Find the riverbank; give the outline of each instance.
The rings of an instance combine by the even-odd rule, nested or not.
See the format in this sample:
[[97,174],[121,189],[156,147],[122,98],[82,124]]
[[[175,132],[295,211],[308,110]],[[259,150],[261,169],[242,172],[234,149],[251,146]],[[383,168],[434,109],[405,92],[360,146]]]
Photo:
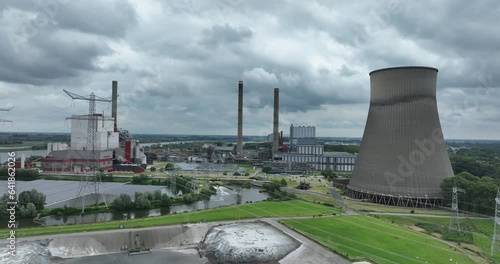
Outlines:
[[[148,227],[186,223],[201,222],[203,221],[208,222],[270,217],[305,216],[309,216],[327,214],[337,214],[341,212],[340,209],[299,200],[277,202],[271,201],[266,201],[249,204],[236,205],[186,213],[136,219],[87,224],[83,224],[60,226],[55,226],[28,228],[20,228],[16,230],[16,236],[21,237],[52,234],[80,232],[118,229],[122,224],[126,228]],[[4,238],[8,237],[9,229],[0,229],[0,237]]]

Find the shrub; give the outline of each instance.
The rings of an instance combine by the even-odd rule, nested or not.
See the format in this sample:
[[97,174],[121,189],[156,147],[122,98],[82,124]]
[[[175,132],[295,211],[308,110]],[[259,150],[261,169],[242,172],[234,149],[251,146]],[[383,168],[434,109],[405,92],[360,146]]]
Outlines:
[[31,189],[33,190],[29,190],[21,192],[18,199],[19,204],[26,207],[28,203],[32,203],[36,208],[38,210],[42,210],[44,207],[46,199],[46,197],[43,193],[39,192],[35,189]]
[[120,194],[119,197],[115,198],[112,202],[112,207],[116,210],[127,210],[132,209],[133,205],[132,199],[131,199],[130,195],[126,194]]
[[160,200],[160,206],[164,207],[168,207],[171,206],[172,202],[171,198],[166,194],[162,194]]
[[21,217],[26,218],[31,218],[36,216],[37,212],[35,205],[32,203],[28,203],[26,207],[23,204],[19,209],[19,213]]
[[150,202],[145,195],[139,195],[134,202],[135,204],[135,208],[138,209],[149,209],[151,207],[151,203]]
[[280,185],[284,187],[287,186],[287,181],[283,178],[282,180],[281,178]]

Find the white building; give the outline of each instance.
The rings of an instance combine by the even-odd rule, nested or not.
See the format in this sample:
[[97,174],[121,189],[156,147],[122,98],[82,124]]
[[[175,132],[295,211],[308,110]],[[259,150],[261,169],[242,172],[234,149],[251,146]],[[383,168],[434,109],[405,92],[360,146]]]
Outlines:
[[[96,133],[95,150],[101,150],[114,149],[119,148],[119,133],[114,131],[114,122],[113,118],[109,117],[104,117],[104,119],[102,115],[95,115],[96,123]],[[88,116],[72,116],[71,127],[71,150],[83,150],[87,148],[88,128]]]
[[53,151],[59,151],[66,150],[68,149],[68,145],[66,143],[62,142],[50,142],[48,143],[47,144],[47,155],[48,155]]
[[294,127],[293,124],[290,127],[290,138],[316,138],[316,128],[313,126],[302,126]]

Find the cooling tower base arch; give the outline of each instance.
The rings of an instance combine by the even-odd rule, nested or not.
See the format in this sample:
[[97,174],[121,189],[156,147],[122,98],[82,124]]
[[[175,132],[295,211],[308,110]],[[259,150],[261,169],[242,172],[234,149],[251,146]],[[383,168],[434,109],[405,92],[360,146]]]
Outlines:
[[351,198],[379,204],[394,206],[408,207],[421,208],[432,208],[439,207],[443,206],[443,199],[439,197],[430,198],[428,197],[419,197],[397,196],[381,194],[369,193],[357,190],[347,187],[346,191],[346,195]]

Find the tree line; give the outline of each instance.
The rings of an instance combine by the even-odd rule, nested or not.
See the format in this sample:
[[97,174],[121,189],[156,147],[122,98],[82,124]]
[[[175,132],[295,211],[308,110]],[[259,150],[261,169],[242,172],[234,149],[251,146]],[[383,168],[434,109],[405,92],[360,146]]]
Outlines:
[[495,211],[495,199],[497,195],[497,191],[500,187],[500,179],[496,179],[489,177],[479,177],[467,172],[463,172],[455,176],[442,181],[441,188],[444,199],[445,206],[450,207],[452,199],[452,193],[453,187],[458,187],[465,192],[458,192],[458,198],[459,210],[489,215],[493,215]]
[[[26,169],[16,168],[15,171],[15,175],[16,180],[34,180],[38,179],[40,175],[38,169]],[[1,166],[0,169],[0,180],[7,180],[8,176],[8,167],[6,166]]]

